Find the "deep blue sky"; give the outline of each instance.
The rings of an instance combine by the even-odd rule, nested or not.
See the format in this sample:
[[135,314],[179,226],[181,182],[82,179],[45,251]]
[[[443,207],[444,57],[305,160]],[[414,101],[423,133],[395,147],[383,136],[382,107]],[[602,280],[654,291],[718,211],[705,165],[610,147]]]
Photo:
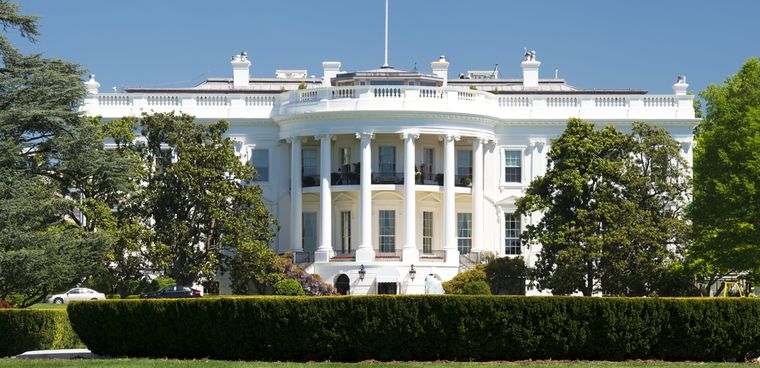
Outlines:
[[[760,55],[760,1],[654,0],[537,1],[487,0],[390,0],[390,65],[410,70],[416,61],[420,70],[429,71],[431,61],[445,53],[451,63],[450,78],[468,69],[491,69],[497,62],[504,77],[517,77],[524,46],[535,50],[542,64],[541,77],[553,77],[555,67],[570,84],[584,88],[624,88],[645,89],[653,93],[669,93],[677,74],[686,74],[692,91],[698,91],[711,83],[719,83],[737,70],[747,58]],[[309,74],[321,76],[321,61],[340,60],[345,71],[378,68],[383,62],[384,0],[268,0],[264,1],[136,0],[125,1],[79,0],[64,1],[20,0],[23,13],[41,16],[39,43],[33,44],[11,37],[22,50],[78,62],[97,75],[103,91],[115,86],[189,86],[207,77],[231,77],[230,56],[242,50],[248,51],[254,76],[271,77],[277,68],[309,69]]]

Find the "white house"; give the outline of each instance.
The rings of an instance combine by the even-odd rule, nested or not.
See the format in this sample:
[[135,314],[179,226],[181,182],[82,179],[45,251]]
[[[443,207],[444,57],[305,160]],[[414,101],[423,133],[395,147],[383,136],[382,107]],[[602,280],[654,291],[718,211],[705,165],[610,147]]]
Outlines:
[[626,131],[636,120],[663,126],[682,144],[683,154],[691,162],[695,113],[684,77],[673,85],[673,95],[651,95],[639,90],[587,90],[575,88],[561,79],[541,79],[535,53],[527,52],[521,64],[522,78],[499,79],[499,71],[472,72],[450,80],[445,56],[431,63],[431,72],[397,70],[387,65],[377,70],[342,72],[340,62],[324,61],[322,77],[308,77],[307,70],[278,70],[274,78],[253,77],[250,72],[251,61],[244,52],[232,58],[233,78],[211,78],[192,88],[128,88],[122,93],[100,93],[93,75],[86,83],[88,94],[81,109],[88,115],[111,119],[151,112],[179,111],[193,115],[201,122],[225,119],[232,125],[227,134],[236,141],[240,158],[256,168],[266,204],[282,226],[271,247],[278,252],[293,251],[296,262],[346,293],[423,293],[426,275],[432,274],[445,281],[477,262],[483,251],[502,256],[522,255],[530,265],[534,263],[539,249],[520,246],[519,231],[538,218],[514,216],[515,202],[532,179],[544,173],[550,140],[561,133],[569,117],[577,117],[599,124],[612,124]]

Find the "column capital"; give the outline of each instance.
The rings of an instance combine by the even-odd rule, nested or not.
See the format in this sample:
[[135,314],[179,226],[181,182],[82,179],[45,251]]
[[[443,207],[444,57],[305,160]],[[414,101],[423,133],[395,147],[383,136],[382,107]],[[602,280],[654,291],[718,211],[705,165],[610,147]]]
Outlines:
[[542,151],[546,144],[546,140],[542,139],[531,139],[529,142],[529,147],[532,149],[537,149],[539,152]]
[[458,135],[452,134],[442,134],[439,138],[439,140],[449,142],[453,141],[455,142],[460,140],[462,138]]
[[374,133],[372,132],[357,132],[356,134],[355,132],[355,137],[358,139],[374,139]]
[[415,140],[419,139],[420,135],[418,132],[401,132],[400,135],[401,139],[405,139],[410,138],[413,140]]
[[679,141],[679,142],[681,146],[681,150],[685,153],[687,153],[696,145],[694,141]]
[[316,140],[336,140],[336,138],[334,135],[328,134],[323,134],[319,135],[315,135],[314,138]]
[[289,136],[291,137],[286,137],[285,140],[286,143],[291,144],[294,142],[303,142],[303,137],[299,136]]

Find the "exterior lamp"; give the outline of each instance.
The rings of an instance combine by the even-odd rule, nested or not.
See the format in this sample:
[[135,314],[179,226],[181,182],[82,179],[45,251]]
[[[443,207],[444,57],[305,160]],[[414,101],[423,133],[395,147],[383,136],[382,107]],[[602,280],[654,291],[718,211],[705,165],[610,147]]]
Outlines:
[[412,281],[415,279],[416,275],[416,271],[413,264],[412,263],[409,273],[410,277]]
[[360,266],[360,270],[358,272],[360,281],[363,281],[366,273],[365,268],[363,264]]

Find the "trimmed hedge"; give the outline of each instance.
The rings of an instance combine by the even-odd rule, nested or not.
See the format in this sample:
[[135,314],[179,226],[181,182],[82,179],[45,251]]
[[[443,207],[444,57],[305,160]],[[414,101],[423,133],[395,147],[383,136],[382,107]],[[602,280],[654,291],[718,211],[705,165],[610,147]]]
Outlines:
[[688,299],[479,296],[370,296],[366,297],[269,297],[169,300],[121,300],[91,303],[74,302],[68,308],[74,330],[92,352],[113,356],[301,361],[422,360],[497,360],[552,359],[613,360],[644,359],[718,361],[729,359],[743,360],[760,356],[760,301],[731,299]]
[[65,310],[19,309],[0,310],[0,357],[13,356],[31,350],[79,348],[83,346],[72,329]]

